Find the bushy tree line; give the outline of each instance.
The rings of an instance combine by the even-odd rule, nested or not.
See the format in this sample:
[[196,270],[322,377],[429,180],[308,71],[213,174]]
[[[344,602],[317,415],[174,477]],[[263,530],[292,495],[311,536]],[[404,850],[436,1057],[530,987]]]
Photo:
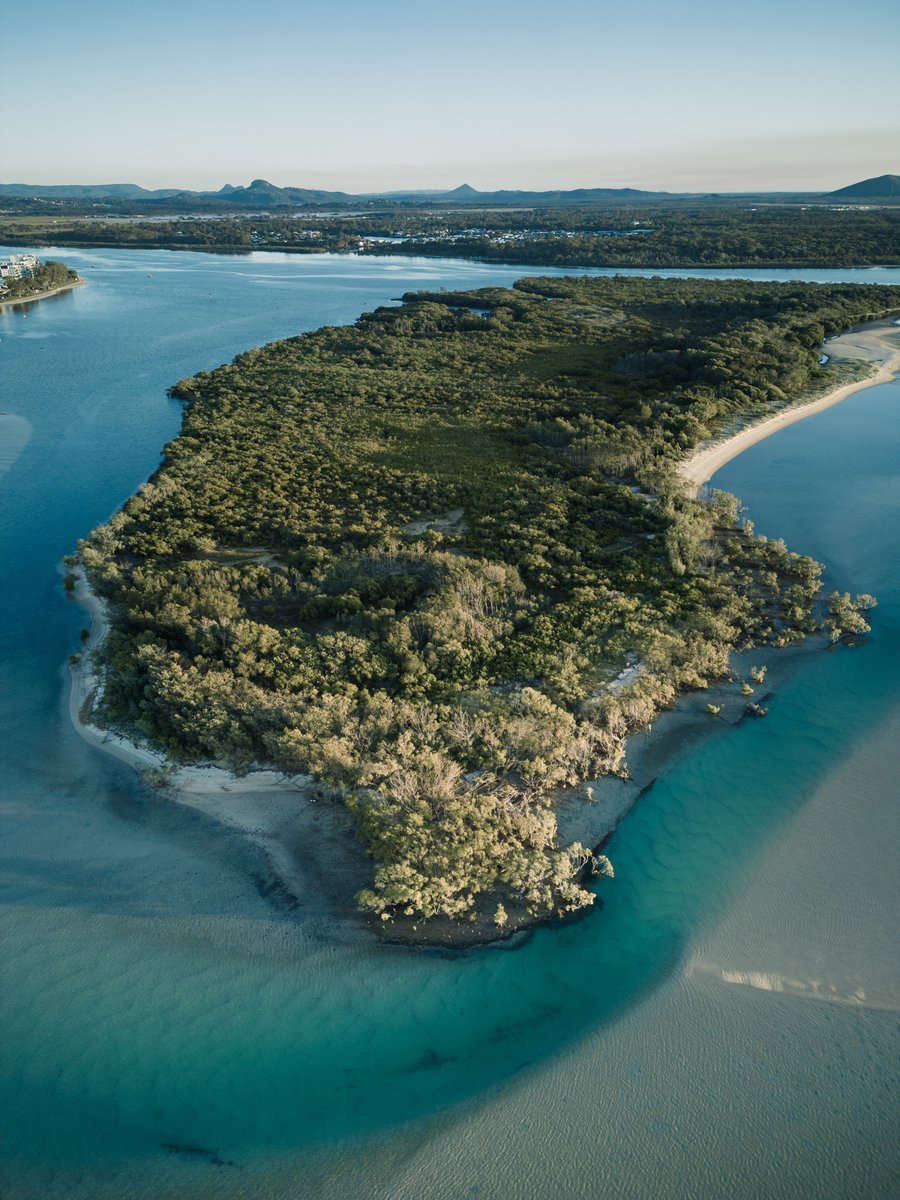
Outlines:
[[[372,216],[352,230],[364,238],[367,232],[401,234],[407,241],[366,245],[366,254],[405,254],[473,257],[485,260],[547,265],[652,268],[679,267],[826,267],[900,264],[900,208],[871,210],[842,207],[669,202],[662,205],[619,206],[606,210],[596,208],[473,213],[399,214],[392,220]],[[349,223],[334,221],[343,230]]]
[[295,252],[356,251],[362,240],[364,253],[472,257],[493,261],[546,265],[650,268],[697,267],[851,267],[900,264],[900,207],[870,210],[837,206],[757,205],[744,203],[676,202],[654,204],[499,210],[456,209],[428,212],[407,208],[348,214],[338,212],[279,216],[270,214],[206,216],[201,219],[88,219],[61,215],[51,223],[24,213],[0,216],[0,239],[8,243],[220,250],[232,253],[264,248]]

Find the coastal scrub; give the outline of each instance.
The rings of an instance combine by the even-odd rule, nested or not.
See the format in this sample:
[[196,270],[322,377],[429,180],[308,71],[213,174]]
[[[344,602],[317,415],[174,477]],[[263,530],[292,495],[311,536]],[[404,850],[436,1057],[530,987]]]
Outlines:
[[[591,880],[612,870],[590,847],[559,842],[554,806],[559,791],[600,775],[625,772],[624,739],[687,688],[702,688],[727,673],[731,649],[758,644],[786,645],[819,627],[820,565],[740,524],[738,501],[721,493],[689,499],[676,467],[691,449],[749,415],[763,414],[837,375],[817,360],[824,336],[900,305],[900,289],[684,280],[527,279],[510,289],[409,295],[402,306],[363,315],[352,328],[328,328],[241,354],[233,363],[182,381],[172,391],[185,405],[183,428],[152,480],[80,548],[93,587],[109,602],[112,627],[101,651],[104,685],[93,716],[148,740],[178,762],[213,761],[239,772],[264,761],[288,773],[310,773],[351,811],[375,865],[359,904],[384,919],[483,919],[501,928],[514,912],[531,918],[574,911],[594,902]],[[831,621],[853,626],[842,600],[832,604]]]

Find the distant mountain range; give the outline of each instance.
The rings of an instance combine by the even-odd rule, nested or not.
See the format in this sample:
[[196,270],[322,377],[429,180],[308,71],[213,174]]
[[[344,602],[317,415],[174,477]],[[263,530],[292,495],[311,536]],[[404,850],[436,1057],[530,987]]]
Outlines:
[[[466,183],[452,190],[417,190],[360,194],[295,187],[280,187],[262,179],[255,179],[246,187],[227,184],[217,191],[195,191],[183,189],[148,189],[132,184],[58,185],[0,184],[0,197],[42,200],[145,203],[167,208],[189,205],[217,209],[263,209],[377,203],[432,204],[470,206],[488,205],[541,207],[576,206],[701,198],[710,194],[656,192],[627,188],[587,188],[539,191],[513,190],[479,191]],[[820,199],[834,198],[867,200],[900,198],[900,175],[882,175],[827,193],[802,193]]]
[[97,200],[112,199],[144,201],[179,200],[194,200],[217,201],[237,206],[270,207],[351,202],[356,198],[347,193],[303,188],[281,188],[262,179],[256,179],[247,187],[237,187],[227,184],[217,191],[195,191],[184,189],[159,189],[151,190],[132,184],[58,185],[0,184],[0,195],[20,198]]
[[266,180],[256,178],[246,187],[227,184],[217,191],[197,191],[174,189],[149,190],[133,184],[83,185],[58,185],[0,184],[0,197],[55,199],[204,202],[239,207],[268,208],[384,201],[470,205],[476,204],[535,205],[585,204],[623,200],[669,198],[669,193],[642,191],[630,188],[614,189],[605,188],[543,191],[508,190],[481,192],[466,184],[451,190],[415,190],[354,195],[345,192],[293,187],[280,187]]
[[603,188],[537,191],[515,190],[479,191],[466,183],[454,189],[445,191],[389,193],[374,194],[358,198],[373,199],[400,199],[438,201],[443,204],[457,204],[469,206],[479,204],[516,205],[520,204],[557,206],[567,204],[577,205],[646,199],[668,199],[673,197],[671,193],[646,191],[630,188]]

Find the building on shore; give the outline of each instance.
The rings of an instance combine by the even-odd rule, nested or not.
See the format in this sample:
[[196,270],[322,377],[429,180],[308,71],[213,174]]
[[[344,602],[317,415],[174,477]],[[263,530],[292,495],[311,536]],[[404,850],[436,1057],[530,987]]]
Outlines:
[[9,259],[0,261],[0,291],[8,286],[8,282],[20,279],[27,275],[33,276],[40,265],[39,260],[32,254],[12,254]]

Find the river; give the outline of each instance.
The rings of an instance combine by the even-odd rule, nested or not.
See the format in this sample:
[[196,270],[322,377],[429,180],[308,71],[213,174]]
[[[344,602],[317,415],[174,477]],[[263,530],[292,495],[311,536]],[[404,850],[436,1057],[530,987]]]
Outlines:
[[[76,649],[83,615],[64,598],[58,561],[152,472],[181,418],[165,387],[253,345],[354,317],[411,289],[509,284],[523,269],[450,260],[57,250],[89,286],[0,316],[0,378],[4,379],[0,440],[0,543],[9,581],[0,594],[3,859],[2,937],[6,985],[0,998],[5,1067],[0,1087],[4,1200],[206,1197],[492,1197],[885,1197],[896,1173],[898,963],[891,930],[897,909],[897,746],[900,742],[900,383],[870,389],[751,448],[714,480],[742,497],[759,529],[829,563],[830,584],[878,595],[874,634],[863,649],[808,654],[779,680],[769,718],[694,740],[671,763],[614,836],[617,877],[603,908],[567,928],[540,930],[523,945],[454,957],[322,938],[260,897],[234,838],[202,818],[143,791],[132,772],[85,745],[70,727],[65,708],[66,656]],[[747,272],[745,276],[898,282],[900,270]]]

